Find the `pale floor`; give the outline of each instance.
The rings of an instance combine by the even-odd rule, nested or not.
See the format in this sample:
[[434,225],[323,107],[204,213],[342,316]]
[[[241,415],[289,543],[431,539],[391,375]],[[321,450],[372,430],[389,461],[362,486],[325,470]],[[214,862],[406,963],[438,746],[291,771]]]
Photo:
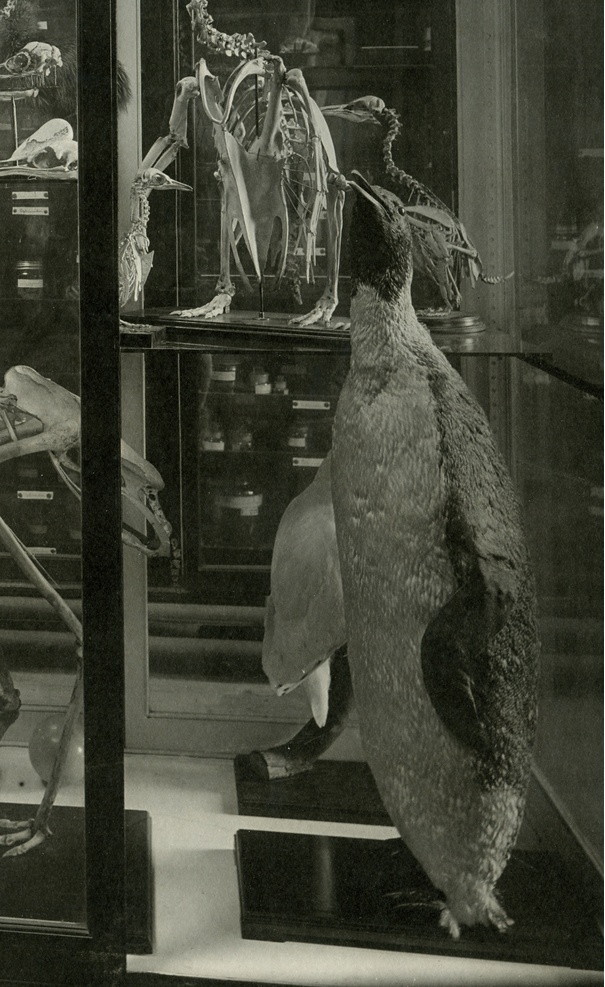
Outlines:
[[[146,755],[126,755],[126,808],[147,810],[151,817],[154,888],[154,954],[128,957],[128,970],[176,975],[324,987],[368,987],[372,985],[407,987],[462,985],[469,987],[557,985],[564,987],[603,983],[602,974],[564,969],[399,953],[379,950],[292,943],[273,943],[243,940],[240,934],[238,892],[233,846],[235,830],[242,828],[356,837],[391,838],[395,831],[389,828],[238,816],[231,761],[184,757]],[[30,765],[26,748],[4,747],[0,749],[0,792],[3,801],[36,802],[42,795],[42,786]],[[58,804],[82,804],[81,787],[72,784],[59,793]]]

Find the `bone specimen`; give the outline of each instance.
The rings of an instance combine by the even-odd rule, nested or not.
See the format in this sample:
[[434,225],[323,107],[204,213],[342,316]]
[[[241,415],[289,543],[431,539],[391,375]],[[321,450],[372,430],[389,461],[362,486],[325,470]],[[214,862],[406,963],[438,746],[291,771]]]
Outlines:
[[291,321],[297,325],[328,324],[338,302],[338,282],[343,205],[346,183],[339,171],[329,129],[299,70],[286,71],[282,58],[270,54],[252,35],[228,34],[215,30],[206,0],[193,0],[187,6],[199,41],[208,51],[243,59],[221,88],[218,79],[212,75],[204,58],[199,59],[196,74],[203,111],[211,126],[218,159],[217,177],[221,194],[220,275],[214,298],[204,306],[175,313],[185,317],[213,317],[229,311],[235,290],[230,271],[231,254],[245,285],[249,284],[239,252],[239,242],[244,242],[261,286],[267,262],[277,268],[278,281],[285,273],[289,255],[303,254],[307,281],[313,278],[319,217],[325,209],[327,222],[327,277],[325,290],[311,312]]
[[374,96],[365,96],[346,104],[323,107],[325,116],[335,116],[353,122],[375,122],[384,129],[382,151],[386,173],[395,184],[397,193],[403,199],[411,228],[414,270],[425,274],[437,287],[446,311],[459,307],[461,301],[460,284],[464,277],[469,279],[473,288],[478,280],[491,284],[498,284],[512,277],[512,273],[502,276],[491,276],[484,273],[480,255],[459,218],[429,189],[395,164],[391,147],[402,129],[398,113],[393,108],[387,108],[383,100]]
[[150,242],[146,232],[150,213],[149,196],[152,191],[175,190],[186,190],[191,191],[191,187],[166,175],[163,170],[176,158],[180,147],[187,147],[187,110],[189,101],[199,93],[197,81],[194,77],[187,77],[178,82],[172,113],[170,118],[168,135],[157,139],[143,161],[131,187],[130,198],[130,227],[121,240],[119,250],[119,299],[121,308],[130,300],[138,300],[151,269],[153,261],[153,251],[149,250]]
[[17,167],[31,167],[36,169],[53,170],[59,169],[67,171],[76,170],[78,162],[78,144],[73,138],[73,129],[67,120],[56,118],[48,121],[26,139],[20,143],[10,157],[0,162],[0,169],[5,169]]
[[[27,366],[14,366],[7,371],[0,394],[0,462],[46,450],[61,478],[76,497],[80,498],[80,471],[76,456],[80,435],[80,398]],[[26,577],[51,605],[76,640],[77,674],[53,771],[35,819],[22,821],[0,820],[0,828],[9,832],[0,837],[0,846],[12,847],[5,855],[20,855],[40,844],[50,835],[49,820],[61,779],[61,774],[75,725],[82,709],[81,624],[57,591],[46,578],[32,553],[25,547],[6,523],[0,517],[0,540]],[[149,536],[124,523],[122,534],[123,541],[148,556],[169,555],[171,527],[162,511],[157,494],[165,486],[158,471],[123,441],[121,449],[122,496],[141,513],[145,530],[150,525],[153,533]]]

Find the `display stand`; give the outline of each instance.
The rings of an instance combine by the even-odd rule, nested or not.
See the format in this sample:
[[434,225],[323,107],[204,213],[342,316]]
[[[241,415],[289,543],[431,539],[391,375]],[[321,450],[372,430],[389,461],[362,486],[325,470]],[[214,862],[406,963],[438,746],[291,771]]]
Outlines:
[[[0,926],[31,929],[34,923],[43,923],[45,929],[61,932],[65,927],[86,926],[85,821],[85,810],[80,807],[54,806],[51,822],[53,836],[39,847],[24,855],[0,860],[0,899],[1,907]],[[126,948],[129,953],[144,954],[152,952],[152,885],[150,831],[150,817],[146,811],[127,810],[125,814],[126,861],[125,865],[126,887],[125,917],[126,921]],[[2,814],[15,819],[34,817],[38,806],[2,803]]]
[[515,851],[499,883],[500,898],[515,923],[506,935],[484,927],[464,928],[459,940],[453,940],[439,925],[435,903],[440,897],[401,840],[373,840],[273,832],[241,830],[236,833],[236,852],[243,937],[258,940],[312,942],[494,960],[565,966],[584,969],[602,969],[602,939],[598,927],[598,917],[568,881],[556,854],[531,851]]
[[249,754],[235,757],[234,768],[238,810],[241,815],[316,820],[375,825],[392,826],[391,821],[384,808],[368,765],[362,762],[317,760],[311,770],[286,778],[271,780],[261,778],[253,769]]

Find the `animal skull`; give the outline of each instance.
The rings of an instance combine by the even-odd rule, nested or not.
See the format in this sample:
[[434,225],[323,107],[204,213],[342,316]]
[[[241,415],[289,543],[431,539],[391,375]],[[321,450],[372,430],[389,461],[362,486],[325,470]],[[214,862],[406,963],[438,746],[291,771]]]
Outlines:
[[[14,366],[7,371],[0,393],[0,462],[37,452],[46,451],[62,479],[79,500],[81,494],[79,465],[70,455],[78,446],[80,435],[80,398],[28,366]],[[122,494],[153,528],[153,534],[141,533],[128,525],[123,525],[123,541],[149,556],[169,555],[171,528],[159,504],[158,494],[165,485],[159,472],[123,441],[121,447]]]
[[62,67],[62,59],[60,50],[56,46],[43,42],[29,42],[21,50],[7,59],[4,63],[0,64],[0,73],[5,72],[10,75],[24,75],[35,72],[39,72],[46,76],[50,74],[52,68]]

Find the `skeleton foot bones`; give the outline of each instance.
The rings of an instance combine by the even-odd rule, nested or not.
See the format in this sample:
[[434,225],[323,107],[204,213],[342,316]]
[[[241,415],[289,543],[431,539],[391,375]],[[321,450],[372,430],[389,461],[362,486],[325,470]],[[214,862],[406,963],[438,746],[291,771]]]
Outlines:
[[[0,393],[0,462],[38,452],[47,451],[60,477],[75,496],[80,499],[80,469],[74,457],[80,438],[80,398],[26,366],[16,366],[7,371]],[[77,720],[82,710],[82,627],[75,615],[46,577],[31,552],[24,545],[0,516],[0,541],[28,580],[50,604],[74,638],[77,663],[77,675],[52,773],[35,819],[16,822],[0,818],[0,829],[6,833],[0,836],[0,846],[10,847],[5,856],[20,855],[41,844],[50,834],[49,821]],[[122,495],[141,515],[144,532],[123,523],[122,540],[146,555],[169,555],[171,528],[160,507],[158,493],[164,486],[161,476],[154,467],[122,441],[121,452]]]

